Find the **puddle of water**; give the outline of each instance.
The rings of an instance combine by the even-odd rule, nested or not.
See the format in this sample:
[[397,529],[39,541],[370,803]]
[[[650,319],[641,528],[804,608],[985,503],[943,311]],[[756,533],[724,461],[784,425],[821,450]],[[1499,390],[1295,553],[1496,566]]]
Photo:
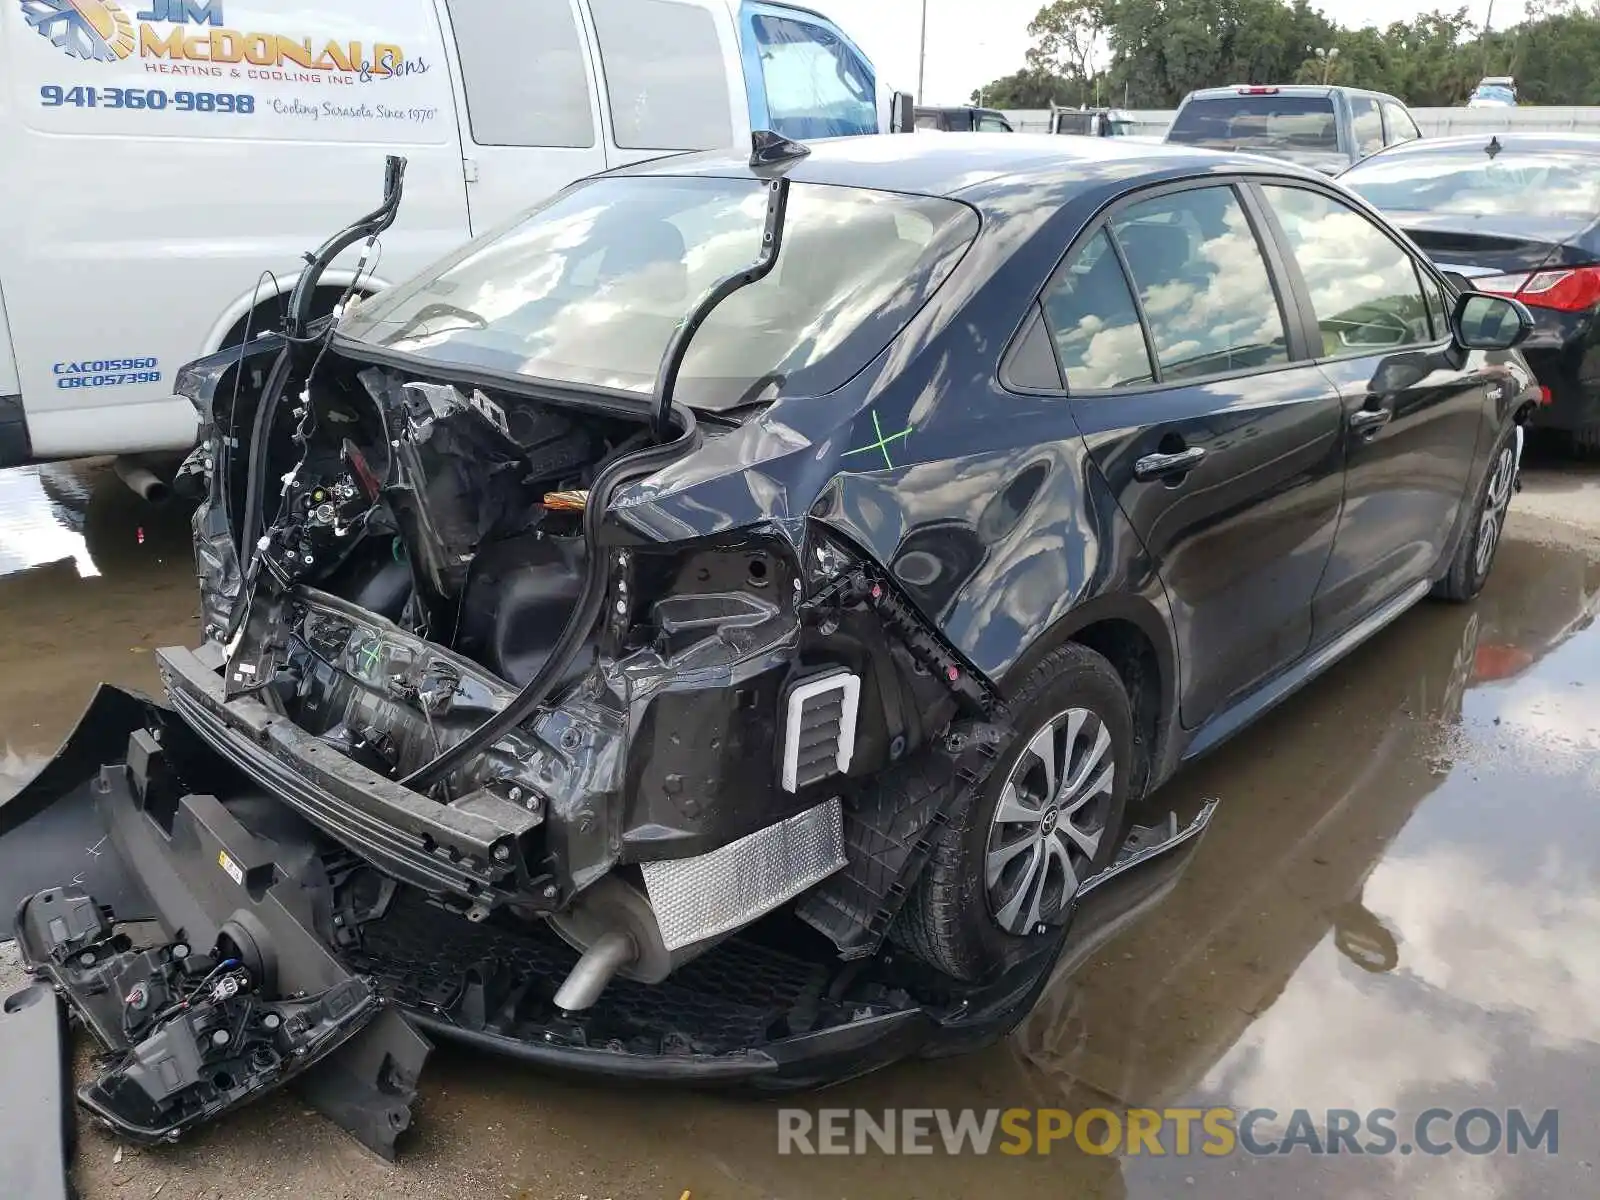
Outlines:
[[152,691],[159,686],[151,652],[160,646],[191,643],[197,637],[197,604],[186,512],[179,506],[155,508],[144,503],[117,480],[105,461],[0,471],[0,624],[6,631],[0,642],[0,793],[29,775],[65,738],[101,681]]

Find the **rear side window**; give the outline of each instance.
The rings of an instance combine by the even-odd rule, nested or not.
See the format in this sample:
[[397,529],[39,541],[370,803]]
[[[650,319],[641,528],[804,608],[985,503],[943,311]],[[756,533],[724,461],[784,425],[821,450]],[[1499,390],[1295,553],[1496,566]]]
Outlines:
[[1080,248],[1056,276],[1044,296],[1044,308],[1069,390],[1102,390],[1153,380],[1153,373],[1140,320],[1127,280],[1106,231],[1102,229]]
[[570,0],[520,0],[508,5],[498,0],[446,0],[456,39],[473,142],[485,146],[589,147],[595,144],[585,53]]
[[1364,157],[1374,153],[1383,148],[1384,142],[1382,120],[1378,105],[1372,98],[1363,96],[1351,96],[1350,101],[1352,112],[1352,132],[1358,155]]
[[757,14],[751,22],[759,52],[770,128],[785,136],[798,139],[875,133],[878,129],[875,78],[860,56],[829,29],[808,21]]
[[1323,193],[1292,187],[1266,186],[1261,188],[1282,224],[1308,288],[1322,338],[1321,357],[1337,357],[1386,351],[1404,346],[1429,344],[1433,339],[1429,310],[1439,302],[1425,297],[1415,260],[1363,213]]
[[1164,382],[1254,369],[1288,361],[1286,329],[1262,251],[1236,194],[1228,187],[1208,187],[1179,192],[1130,206],[1113,223],[1114,233],[1126,257]]
[[628,149],[683,150],[718,148],[730,144],[733,137],[727,72],[714,20],[708,10],[670,0],[591,0],[617,147]]
[[1421,138],[1420,132],[1414,120],[1404,108],[1395,102],[1385,101],[1382,105],[1383,116],[1388,129],[1388,144],[1396,144]]
[[1338,144],[1333,100],[1325,97],[1241,93],[1236,95],[1194,98],[1179,113],[1168,136],[1168,141],[1201,146],[1288,151],[1337,152]]

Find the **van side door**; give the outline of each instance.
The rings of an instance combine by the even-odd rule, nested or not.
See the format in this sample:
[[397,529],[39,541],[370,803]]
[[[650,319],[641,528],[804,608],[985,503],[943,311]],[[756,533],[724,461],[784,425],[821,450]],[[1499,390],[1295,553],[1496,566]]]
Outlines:
[[518,0],[513,5],[494,0],[439,0],[447,53],[451,56],[472,234],[476,235],[541,201],[575,180],[608,167],[597,81],[580,0]]
[[584,0],[598,79],[607,166],[614,167],[675,153],[750,144],[739,30],[726,0]]

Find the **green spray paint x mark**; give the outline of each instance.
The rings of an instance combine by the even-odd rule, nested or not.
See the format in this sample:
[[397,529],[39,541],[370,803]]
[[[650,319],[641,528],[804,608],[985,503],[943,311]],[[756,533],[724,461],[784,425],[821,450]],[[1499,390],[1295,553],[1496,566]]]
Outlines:
[[892,443],[909,438],[914,430],[910,426],[899,432],[885,437],[877,414],[874,410],[871,417],[878,440],[875,444],[844,452],[845,457],[861,454],[869,454],[875,451],[881,451],[887,466],[893,470],[894,464],[889,453],[889,448]]

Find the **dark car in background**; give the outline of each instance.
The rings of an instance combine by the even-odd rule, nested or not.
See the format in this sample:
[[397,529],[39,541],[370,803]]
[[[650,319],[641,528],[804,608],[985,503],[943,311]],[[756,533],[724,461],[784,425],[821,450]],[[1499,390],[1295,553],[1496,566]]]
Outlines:
[[982,107],[966,106],[937,107],[933,106],[918,106],[914,108],[915,129],[948,132],[1016,132],[1009,120],[999,111]]
[[1586,454],[1600,454],[1600,137],[1580,134],[1510,132],[1429,140],[1390,149],[1352,168],[1340,180],[1394,220],[1444,270],[1468,278],[1476,290],[1517,297],[1534,313],[1537,326],[1522,351],[1548,393],[1534,417],[1534,425],[1566,433],[1575,447]]
[[[1516,350],[1532,320],[1514,299],[1452,291],[1442,273],[1378,215],[1318,173],[1255,157],[1073,137],[835,139],[807,148],[760,134],[754,153],[667,157],[585,180],[326,326],[309,326],[304,283],[288,330],[187,366],[178,382],[200,411],[202,646],[160,651],[165,704],[107,691],[61,758],[0,811],[0,906],[18,912],[21,948],[125,1058],[94,1094],[109,1117],[156,1138],[238,1100],[217,1078],[272,1085],[284,1045],[257,1061],[204,1038],[224,1005],[339,990],[339,1013],[290,1014],[326,1048],[379,991],[425,1030],[533,1061],[610,1076],[803,1086],[850,1077],[906,1055],[977,1047],[1020,1020],[1055,965],[1096,948],[1078,901],[1105,900],[1108,879],[1143,880],[1210,819],[1135,821],[1152,791],[1428,596],[1467,602],[1489,578],[1516,478],[1533,377]],[[137,880],[122,918],[156,915],[183,946],[134,958],[92,899],[52,886],[107,870],[117,858]],[[205,1066],[179,1088],[139,1067],[156,1038]],[[129,1009],[134,972],[181,989],[184,1027],[164,1002]],[[112,834],[39,829],[73,803]],[[316,257],[312,278],[363,232],[359,224]]]
[[1311,85],[1238,85],[1197,90],[1184,98],[1166,138],[1167,142],[1211,149],[1243,151],[1282,158],[1330,174],[1338,174],[1352,164],[1389,146],[1418,139],[1420,132],[1404,103],[1391,95],[1354,88]]

